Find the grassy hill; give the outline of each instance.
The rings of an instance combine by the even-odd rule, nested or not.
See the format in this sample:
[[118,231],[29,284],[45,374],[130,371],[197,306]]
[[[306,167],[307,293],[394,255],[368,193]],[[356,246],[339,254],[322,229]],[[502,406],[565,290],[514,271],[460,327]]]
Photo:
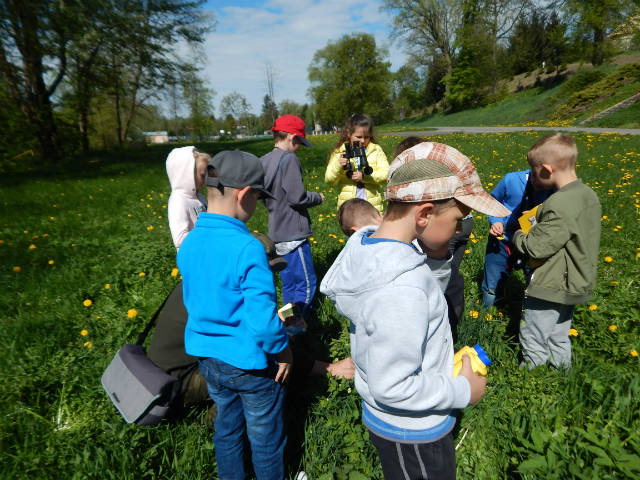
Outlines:
[[509,89],[518,88],[501,101],[486,106],[453,113],[438,113],[381,125],[379,131],[390,132],[406,130],[418,130],[436,126],[568,126],[574,125],[611,127],[640,128],[640,118],[637,114],[637,103],[593,122],[589,120],[596,114],[639,92],[640,84],[640,54],[617,58],[617,62],[594,68],[589,65],[571,65],[557,77],[553,74],[523,74],[509,81]]

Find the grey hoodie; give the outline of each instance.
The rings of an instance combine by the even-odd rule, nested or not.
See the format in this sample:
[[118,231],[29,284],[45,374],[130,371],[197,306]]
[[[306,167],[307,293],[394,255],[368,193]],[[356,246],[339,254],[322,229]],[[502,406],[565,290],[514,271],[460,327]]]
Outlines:
[[470,398],[470,385],[464,377],[453,378],[453,345],[446,304],[441,288],[426,262],[426,257],[409,244],[393,241],[383,241],[371,244],[362,244],[362,236],[374,231],[376,227],[364,227],[351,237],[321,282],[320,291],[334,302],[339,313],[350,319],[351,354],[356,367],[355,386],[370,413],[379,420],[396,428],[414,430],[438,429],[440,425],[447,425],[447,432],[453,427],[452,410],[467,406]]

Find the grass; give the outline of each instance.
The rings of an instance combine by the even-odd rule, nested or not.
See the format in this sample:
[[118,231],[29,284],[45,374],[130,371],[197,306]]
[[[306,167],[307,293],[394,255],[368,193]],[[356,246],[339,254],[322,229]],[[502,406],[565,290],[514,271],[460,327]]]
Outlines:
[[[174,284],[175,255],[167,225],[166,204],[170,191],[163,163],[170,148],[163,146],[125,153],[97,154],[71,161],[63,168],[40,168],[4,174],[1,179],[0,280],[1,390],[0,421],[0,478],[200,479],[216,477],[215,458],[209,430],[200,423],[202,412],[196,410],[177,422],[153,427],[127,426],[106,398],[98,380],[118,347],[134,339]],[[579,306],[574,317],[573,368],[564,372],[544,367],[531,371],[517,369],[519,349],[517,337],[523,278],[516,276],[509,282],[509,304],[485,316],[479,309],[479,285],[488,223],[485,217],[474,217],[474,235],[461,268],[466,280],[466,315],[460,323],[458,345],[481,343],[492,359],[486,396],[479,404],[460,412],[455,434],[459,478],[631,478],[640,475],[640,363],[632,353],[640,350],[637,270],[640,259],[640,138],[633,136],[576,134],[580,151],[578,175],[597,192],[603,207],[601,246],[597,288],[592,304]],[[291,389],[288,410],[290,424],[287,464],[291,476],[304,469],[312,479],[382,478],[379,464],[360,420],[359,398],[351,382],[331,379],[312,379]],[[324,192],[328,201],[311,211],[314,228],[312,247],[318,277],[322,276],[345,242],[334,218],[337,192],[323,184],[325,160],[335,137],[313,137],[314,148],[300,150],[307,189]],[[436,136],[432,140],[446,142],[472,157],[488,190],[507,172],[525,168],[525,152],[540,134],[532,133]],[[347,323],[321,295],[305,342],[316,357],[331,359],[349,354]],[[200,145],[206,152],[238,147],[262,155],[272,147],[269,141]],[[266,232],[267,212],[261,206],[248,227]],[[385,136],[379,139],[386,153],[391,153],[400,138]],[[134,319],[127,316],[130,309],[137,310]]]

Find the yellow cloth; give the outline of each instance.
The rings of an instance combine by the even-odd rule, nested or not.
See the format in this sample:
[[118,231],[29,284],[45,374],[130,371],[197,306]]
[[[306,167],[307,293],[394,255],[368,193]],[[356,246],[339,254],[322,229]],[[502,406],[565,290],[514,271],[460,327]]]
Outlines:
[[[389,166],[386,155],[382,149],[378,144],[370,143],[366,149],[367,161],[373,170],[371,175],[363,175],[363,182],[368,201],[382,214],[383,208],[383,204],[381,190],[386,184]],[[339,159],[345,150],[344,145],[341,145],[339,149],[335,150],[330,157],[325,174],[325,182],[330,185],[336,185],[340,187],[337,205],[338,209],[345,201],[356,197],[356,182],[350,179],[346,176],[346,172],[340,164]]]

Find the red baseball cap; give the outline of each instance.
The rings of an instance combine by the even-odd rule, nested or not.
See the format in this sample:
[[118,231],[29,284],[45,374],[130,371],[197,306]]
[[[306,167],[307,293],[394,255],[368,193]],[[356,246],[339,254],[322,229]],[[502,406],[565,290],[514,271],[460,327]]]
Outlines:
[[271,129],[273,131],[279,131],[294,134],[299,141],[304,145],[308,147],[312,146],[310,142],[305,137],[305,122],[300,117],[290,114],[286,114],[279,117],[275,120],[274,125]]

